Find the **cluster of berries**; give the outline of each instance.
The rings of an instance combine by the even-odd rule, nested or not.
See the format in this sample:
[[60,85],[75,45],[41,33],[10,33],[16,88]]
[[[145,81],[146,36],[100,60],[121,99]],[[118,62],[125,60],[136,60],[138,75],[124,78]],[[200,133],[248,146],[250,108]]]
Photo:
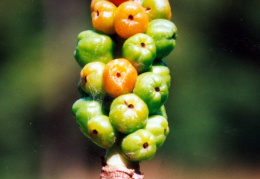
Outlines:
[[77,43],[74,55],[77,62],[82,68],[78,87],[81,98],[73,104],[72,111],[83,134],[89,138],[100,147],[108,149],[107,157],[106,161],[108,165],[118,165],[109,158],[118,152],[127,161],[138,162],[150,159],[155,155],[157,148],[163,144],[169,132],[167,117],[164,105],[168,97],[168,90],[170,86],[170,70],[162,59],[168,55],[174,48],[177,34],[177,27],[170,21],[171,15],[171,8],[168,0],[136,0],[132,1],[122,0],[92,0],[91,5],[91,9],[92,23],[95,30],[89,30],[81,32],[78,36]]

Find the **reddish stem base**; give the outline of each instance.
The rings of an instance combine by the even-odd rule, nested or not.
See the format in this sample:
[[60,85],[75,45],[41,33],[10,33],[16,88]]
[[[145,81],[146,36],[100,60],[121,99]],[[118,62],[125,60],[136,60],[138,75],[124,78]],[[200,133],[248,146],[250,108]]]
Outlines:
[[103,166],[102,169],[100,176],[100,179],[144,179],[144,175],[140,174],[140,172],[133,169],[129,169],[125,167],[121,167],[121,166],[116,167],[105,165],[107,166]]

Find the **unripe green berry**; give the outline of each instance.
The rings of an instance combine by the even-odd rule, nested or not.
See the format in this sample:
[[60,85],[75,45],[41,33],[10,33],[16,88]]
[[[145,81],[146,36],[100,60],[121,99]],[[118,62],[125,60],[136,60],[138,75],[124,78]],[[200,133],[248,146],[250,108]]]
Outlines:
[[103,115],[99,115],[94,117],[89,120],[87,128],[88,132],[88,135],[93,142],[99,146],[103,148],[108,148],[112,147],[116,140],[116,131],[114,127],[111,124],[109,120],[108,116]]
[[72,112],[74,116],[75,116],[80,127],[83,132],[84,130],[87,135],[87,125],[89,120],[94,117],[98,115],[104,114],[103,106],[101,101],[92,99],[89,97],[85,97],[87,98],[82,98],[78,100],[73,104],[72,108]]
[[147,130],[143,129],[140,129],[128,135],[122,140],[122,145],[121,143],[122,150],[127,159],[128,159],[131,161],[139,161],[139,162],[151,159],[155,155],[156,151],[156,140],[153,134]]
[[158,115],[154,115],[149,117],[147,123],[145,127],[145,129],[149,131],[155,136],[156,144],[157,148],[161,146],[164,142],[169,132],[168,122],[167,119],[162,116]]
[[146,121],[148,117],[148,108],[144,101],[136,95],[132,93],[122,95],[116,98],[112,103],[110,109],[109,117],[111,122],[116,128],[119,132],[127,134],[137,130],[144,127],[146,123]]

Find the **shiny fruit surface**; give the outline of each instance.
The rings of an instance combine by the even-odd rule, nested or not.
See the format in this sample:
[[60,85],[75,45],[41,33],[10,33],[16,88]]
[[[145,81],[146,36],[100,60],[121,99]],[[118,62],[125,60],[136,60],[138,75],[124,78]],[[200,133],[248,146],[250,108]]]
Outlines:
[[149,36],[145,34],[141,33],[139,33],[134,35],[129,38],[124,42],[122,51],[123,55],[123,57],[129,60],[137,70],[139,74],[140,73],[147,71],[151,66],[155,58],[156,54],[156,48],[154,40]]
[[81,67],[83,67],[88,63],[97,61],[100,62],[106,63],[113,59],[113,57],[114,49],[115,45],[111,38],[107,35],[96,32],[91,30],[81,32],[78,36],[78,42],[76,48],[74,52],[74,56],[76,60]]
[[94,7],[96,3],[102,1],[107,1],[105,0],[91,0],[91,5],[90,6],[91,14],[94,10]]
[[169,5],[169,0],[143,0],[142,5],[145,9],[147,14],[148,14],[149,18],[150,21],[154,19],[165,19],[170,20],[172,15],[171,10],[170,3]]
[[144,33],[148,25],[149,21],[148,15],[146,13],[144,9],[139,3],[131,1],[128,1],[123,3],[119,6],[115,15],[115,18],[114,25],[116,33],[121,37],[126,39],[135,34],[140,33]]
[[116,131],[110,122],[108,116],[103,115],[99,115],[92,118],[88,123],[88,135],[94,143],[103,148],[108,148],[112,147],[116,140]]
[[80,99],[81,98],[90,97],[90,95],[83,90],[80,83],[81,83],[81,78],[80,78],[78,83],[77,86]]
[[104,79],[104,85],[107,92],[110,96],[115,97],[116,97],[123,94],[130,93],[133,89],[138,75],[136,70],[132,64],[127,60],[122,58],[121,58],[110,61],[107,65],[106,64],[103,75]]
[[171,81],[170,70],[162,60],[158,60],[154,61],[154,62],[151,68],[150,67],[150,71],[161,76],[165,81],[167,84],[168,88],[170,88]]
[[168,20],[164,19],[156,19],[149,22],[146,32],[146,34],[150,36],[154,39],[156,46],[157,53],[156,55],[156,59],[161,59],[165,57],[170,54],[173,49],[175,48],[177,35],[177,28],[174,23]]
[[84,91],[92,96],[94,97],[92,98],[102,98],[105,96],[106,92],[104,86],[103,77],[103,73],[105,66],[105,64],[101,62],[91,62],[84,66],[80,74],[81,79],[80,84],[81,87]]
[[122,95],[116,98],[112,103],[110,109],[109,118],[111,122],[116,128],[119,132],[124,133],[130,133],[144,127],[146,123],[146,121],[148,117],[148,108],[146,104],[137,95],[130,93],[128,94]]
[[163,104],[155,114],[154,112],[154,115],[158,115],[162,116],[166,119],[168,119],[167,112],[166,114],[166,109],[164,105]]
[[162,77],[158,75],[151,72],[145,72],[138,76],[135,87],[133,91],[136,95],[140,97],[147,105],[149,109],[149,115],[156,113],[160,108],[166,101],[168,97],[168,88],[166,83]]
[[147,130],[143,129],[140,129],[128,135],[122,140],[122,145],[121,143],[122,150],[127,159],[128,159],[131,161],[143,161],[151,159],[155,155],[156,151],[156,140],[153,134]]
[[88,121],[95,116],[104,114],[104,110],[102,104],[102,102],[98,100],[95,100],[89,97],[85,97],[87,98],[82,98],[78,100],[73,104],[72,108],[72,112],[73,114],[76,118],[78,124],[82,131],[87,134],[88,133],[87,130]]
[[95,3],[93,11],[91,14],[92,18],[92,24],[95,29],[100,32],[106,34],[113,34],[115,33],[114,26],[114,16],[117,9],[117,7],[112,3],[108,1],[101,1],[96,3]]
[[144,129],[148,130],[149,131],[155,136],[156,144],[157,148],[163,145],[169,132],[168,122],[167,119],[162,116],[158,115],[153,115],[148,118],[147,123]]

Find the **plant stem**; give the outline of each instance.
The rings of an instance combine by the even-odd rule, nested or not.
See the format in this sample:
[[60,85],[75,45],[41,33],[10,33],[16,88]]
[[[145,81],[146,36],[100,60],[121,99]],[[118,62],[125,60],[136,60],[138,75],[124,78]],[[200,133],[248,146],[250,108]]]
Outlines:
[[102,167],[102,170],[100,176],[101,179],[143,179],[144,177],[140,172],[139,168],[140,170],[139,162],[132,162],[125,158],[121,150],[121,149],[120,145],[116,144],[112,148],[107,150],[106,157],[105,156],[106,165]]
[[102,166],[102,170],[100,175],[100,179],[144,179],[144,176],[135,172],[135,170],[126,168],[127,167],[115,167],[107,165],[103,167]]

